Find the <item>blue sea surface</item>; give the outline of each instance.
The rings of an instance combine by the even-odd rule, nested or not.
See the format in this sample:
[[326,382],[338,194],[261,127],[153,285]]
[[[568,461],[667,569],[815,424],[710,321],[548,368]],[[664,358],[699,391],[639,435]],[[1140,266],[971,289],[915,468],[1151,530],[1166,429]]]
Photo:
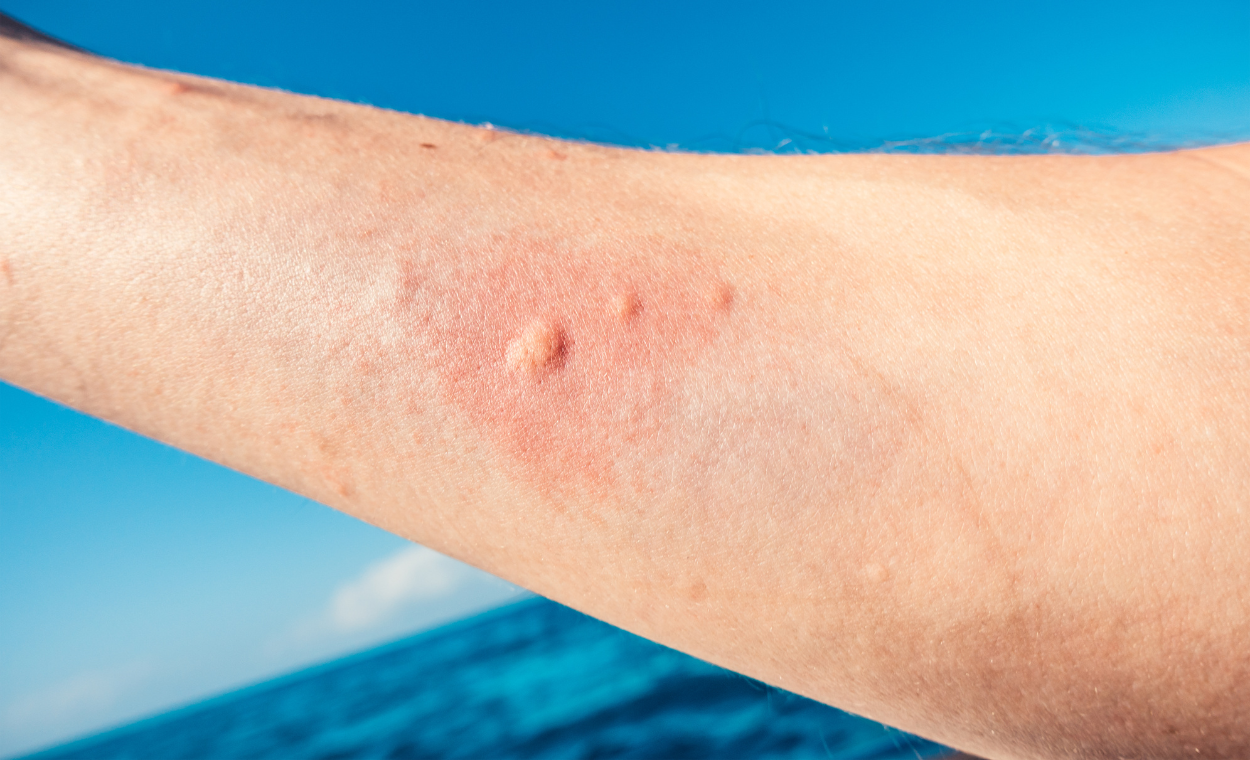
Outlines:
[[355,655],[33,755],[41,760],[180,760],[184,759],[405,760],[412,758],[818,758],[875,759],[936,757],[950,751],[933,743],[765,685],[653,643],[549,601],[532,599]]

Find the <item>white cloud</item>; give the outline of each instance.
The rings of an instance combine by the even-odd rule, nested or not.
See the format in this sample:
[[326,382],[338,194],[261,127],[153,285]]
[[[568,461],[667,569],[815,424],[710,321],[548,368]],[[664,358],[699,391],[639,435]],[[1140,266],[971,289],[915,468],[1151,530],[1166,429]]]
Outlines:
[[527,592],[488,574],[421,546],[407,544],[326,590],[322,602],[293,624],[252,650],[255,658],[239,660],[238,653],[213,659],[211,666],[188,673],[163,661],[159,669],[151,662],[135,662],[124,666],[90,670],[0,703],[0,757],[6,757],[129,721],[227,689],[353,652],[518,600]]
[[269,642],[265,649],[272,662],[292,662],[340,654],[389,639],[413,633],[516,600],[527,592],[491,575],[419,545],[409,545],[373,563],[354,576],[335,587],[324,606]]
[[413,545],[369,566],[357,577],[341,585],[334,593],[326,616],[336,631],[349,632],[372,628],[390,620],[399,612],[415,602],[428,601],[451,595],[465,579],[467,568],[463,564],[425,547]]
[[20,752],[62,737],[67,726],[79,731],[113,721],[127,698],[150,681],[156,670],[151,663],[140,662],[112,668],[88,671],[14,699],[0,709],[0,753]]
[[119,697],[139,684],[151,674],[152,668],[144,663],[124,667],[86,672],[17,699],[4,706],[2,724],[7,727],[59,722],[86,714],[101,712],[115,704]]

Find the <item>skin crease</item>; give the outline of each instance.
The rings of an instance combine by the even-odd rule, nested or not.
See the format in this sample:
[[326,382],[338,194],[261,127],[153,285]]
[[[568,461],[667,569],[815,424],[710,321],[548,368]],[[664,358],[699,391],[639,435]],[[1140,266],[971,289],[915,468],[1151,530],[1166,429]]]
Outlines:
[[698,156],[627,151],[552,141],[142,69],[0,38],[0,376],[34,391],[312,497],[628,629],[749,675],[991,758],[1243,756],[1250,754],[1250,579],[1245,494],[1250,492],[1250,154],[1245,146],[1129,157]]

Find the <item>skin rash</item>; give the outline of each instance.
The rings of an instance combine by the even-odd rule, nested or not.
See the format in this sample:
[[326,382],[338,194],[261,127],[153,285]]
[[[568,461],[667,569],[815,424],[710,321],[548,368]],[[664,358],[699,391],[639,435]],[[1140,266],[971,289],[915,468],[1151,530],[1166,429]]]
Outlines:
[[713,342],[734,328],[734,286],[693,251],[667,250],[661,264],[612,257],[610,250],[571,250],[559,240],[520,236],[489,241],[468,258],[480,263],[440,272],[416,258],[402,260],[395,304],[397,322],[414,326],[426,338],[445,398],[488,436],[532,485],[553,496],[569,486],[601,494],[625,485],[619,462],[631,452],[652,446],[671,421],[682,378]]
[[[658,239],[622,241],[605,237],[572,244],[555,236],[516,230],[472,242],[449,254],[445,241],[411,245],[395,262],[390,319],[414,341],[410,348],[435,370],[437,395],[486,441],[511,479],[557,508],[616,525],[624,514],[648,515],[619,538],[630,543],[645,534],[652,551],[716,556],[723,547],[704,545],[720,525],[737,523],[742,542],[792,555],[794,560],[758,586],[780,599],[802,574],[826,575],[825,563],[811,561],[836,514],[849,521],[872,523],[877,494],[891,494],[899,453],[915,444],[917,418],[897,384],[861,366],[836,327],[822,321],[766,328],[769,299],[793,296],[756,287],[751,277],[707,253]],[[699,578],[667,578],[664,566],[647,564],[639,578],[711,594]],[[857,542],[850,566],[859,567],[861,551],[889,571],[875,538]],[[706,574],[740,593],[752,585],[710,569]],[[823,354],[810,350],[814,340],[835,348]]]

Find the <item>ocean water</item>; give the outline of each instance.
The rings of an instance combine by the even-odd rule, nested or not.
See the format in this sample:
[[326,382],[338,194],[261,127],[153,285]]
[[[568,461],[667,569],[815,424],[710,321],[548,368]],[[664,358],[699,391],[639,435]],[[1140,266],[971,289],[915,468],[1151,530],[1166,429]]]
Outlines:
[[907,759],[939,757],[949,749],[745,678],[632,635],[547,600],[533,599],[34,755],[41,760],[350,760],[405,760],[413,758],[516,758],[561,760],[581,758],[784,758]]

